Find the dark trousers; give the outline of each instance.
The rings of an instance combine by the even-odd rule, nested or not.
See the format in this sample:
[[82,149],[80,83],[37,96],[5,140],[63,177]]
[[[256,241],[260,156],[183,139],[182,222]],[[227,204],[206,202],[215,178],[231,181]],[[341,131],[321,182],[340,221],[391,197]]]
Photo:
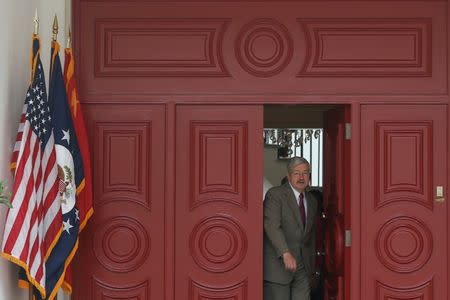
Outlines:
[[317,286],[314,287],[316,288],[311,289],[311,300],[323,300],[324,298],[324,282],[323,277],[321,274],[319,278],[317,278],[318,282]]

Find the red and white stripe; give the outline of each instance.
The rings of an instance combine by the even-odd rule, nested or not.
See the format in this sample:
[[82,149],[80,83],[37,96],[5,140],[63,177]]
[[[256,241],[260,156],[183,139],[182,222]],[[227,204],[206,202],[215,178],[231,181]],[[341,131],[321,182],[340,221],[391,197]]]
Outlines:
[[15,172],[21,145],[22,137],[23,133],[23,129],[25,122],[25,115],[27,110],[27,106],[26,103],[23,107],[22,114],[21,112],[20,122],[13,151],[11,161],[11,167],[14,171]]
[[[30,122],[25,118],[20,118],[25,120],[20,127],[16,144],[17,150],[17,164],[11,201],[13,208],[8,211],[3,240],[2,252],[26,269],[28,278],[34,285],[38,285],[45,289],[45,259],[54,240],[58,238],[62,222],[62,218],[58,193],[58,184],[56,158],[53,132],[51,135],[43,152],[41,148],[41,141],[31,128]],[[23,109],[26,113],[26,104]]]

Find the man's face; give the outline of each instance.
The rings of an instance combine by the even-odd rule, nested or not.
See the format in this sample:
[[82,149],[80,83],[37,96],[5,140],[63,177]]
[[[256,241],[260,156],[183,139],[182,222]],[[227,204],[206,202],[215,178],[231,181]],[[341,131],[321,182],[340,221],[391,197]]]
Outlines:
[[288,174],[288,177],[290,184],[298,191],[302,193],[309,184],[310,178],[310,171],[308,165],[309,164],[299,164],[293,169],[291,174]]

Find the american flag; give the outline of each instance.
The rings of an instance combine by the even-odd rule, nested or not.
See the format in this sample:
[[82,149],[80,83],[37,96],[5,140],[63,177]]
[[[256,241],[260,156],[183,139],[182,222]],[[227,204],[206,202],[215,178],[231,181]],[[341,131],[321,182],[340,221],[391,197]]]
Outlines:
[[62,219],[60,198],[58,194],[59,181],[57,177],[57,169],[52,114],[53,106],[48,102],[43,69],[40,57],[40,42],[36,34],[33,38],[32,67],[32,82],[27,92],[13,156],[12,166],[15,167],[14,181],[11,201],[13,208],[8,211],[4,232],[2,250],[3,256],[22,267],[26,274],[28,279],[45,298],[46,275],[45,262],[61,233],[62,229]]

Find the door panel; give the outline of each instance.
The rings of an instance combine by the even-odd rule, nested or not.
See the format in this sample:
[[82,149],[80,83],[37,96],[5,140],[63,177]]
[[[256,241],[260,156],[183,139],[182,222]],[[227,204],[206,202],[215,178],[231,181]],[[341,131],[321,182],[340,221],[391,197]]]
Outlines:
[[[326,2],[289,0],[280,5],[278,1],[176,1],[176,10],[172,1],[138,1],[114,0],[112,6],[110,1],[88,0],[76,0],[79,10],[77,44],[81,52],[80,69],[80,95],[87,101],[109,101],[124,94],[136,94],[157,95],[154,101],[161,101],[159,95],[179,94],[189,101],[199,101],[198,94],[214,97],[216,102],[227,100],[221,95],[245,95],[239,100],[248,104],[249,98],[259,101],[269,95],[276,95],[275,101],[281,103],[289,99],[283,95],[322,95],[311,101],[326,98],[330,101],[349,100],[338,95],[378,95],[381,91],[388,95],[447,95],[447,1],[357,1],[330,1]],[[134,101],[148,101],[148,97],[136,97]],[[232,101],[240,101],[233,97]]]
[[94,194],[94,214],[85,230],[81,236],[80,247],[74,267],[76,281],[74,283],[74,299],[82,300],[121,299],[164,299],[164,289],[164,213],[164,194],[165,126],[164,122],[165,110],[163,105],[86,105],[85,112],[88,128],[93,166]]
[[343,300],[345,296],[345,280],[349,278],[348,270],[345,270],[347,255],[345,247],[345,230],[348,226],[345,222],[345,214],[349,212],[348,202],[350,203],[348,187],[348,181],[350,178],[350,168],[348,152],[349,151],[350,141],[345,139],[345,123],[348,122],[345,108],[339,108],[325,112],[324,117],[324,186],[323,191],[325,219],[325,270],[324,293],[325,300]]
[[361,112],[361,172],[362,176],[361,197],[361,233],[362,249],[361,253],[362,297],[367,300],[392,299],[411,299],[436,300],[447,299],[447,258],[447,204],[436,198],[436,186],[443,186],[446,191],[446,180],[447,164],[446,157],[447,145],[446,140],[447,106],[441,105],[363,105]]
[[262,152],[262,107],[257,105],[251,106],[191,106],[177,107],[176,150],[175,235],[175,300],[229,299],[242,300],[249,299],[262,299]]

